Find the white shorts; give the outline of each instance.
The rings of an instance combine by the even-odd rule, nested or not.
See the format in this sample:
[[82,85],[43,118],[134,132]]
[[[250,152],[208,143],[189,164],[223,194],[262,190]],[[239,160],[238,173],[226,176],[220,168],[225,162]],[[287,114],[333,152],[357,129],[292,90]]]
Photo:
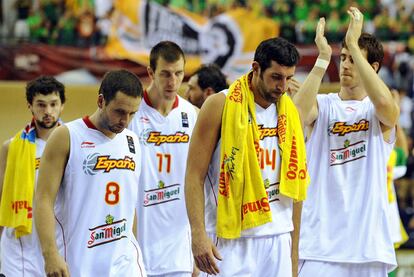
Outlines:
[[13,276],[17,277],[22,276],[41,277],[45,276],[43,256],[38,242],[33,234],[16,239],[12,228],[4,228],[1,237],[1,273],[8,277]]
[[378,262],[360,263],[347,263],[329,262],[310,260],[301,260],[299,264],[299,268],[298,277],[329,277],[333,276],[338,277],[384,277],[388,276],[387,273],[387,264]]
[[[216,238],[215,235],[210,236],[217,247],[222,257],[222,261],[217,261],[220,272],[217,276],[243,276],[250,277],[275,276],[292,277],[291,246],[291,237],[290,233],[286,233],[278,235],[263,237],[249,237],[230,240]],[[199,276],[208,276],[205,272]]]

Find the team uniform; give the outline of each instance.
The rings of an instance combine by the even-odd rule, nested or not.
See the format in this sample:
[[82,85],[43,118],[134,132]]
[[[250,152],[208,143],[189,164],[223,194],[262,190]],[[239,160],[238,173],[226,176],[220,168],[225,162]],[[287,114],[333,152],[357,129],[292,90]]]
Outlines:
[[[277,135],[277,114],[276,105],[272,104],[265,109],[255,103],[256,111],[256,121],[259,128],[260,141],[259,164],[267,193],[272,214],[272,222],[254,228],[243,230],[239,239],[228,240],[216,237],[217,201],[220,167],[220,140],[217,145],[212,158],[205,181],[205,194],[206,198],[205,211],[206,231],[218,248],[223,260],[218,262],[221,276],[291,276],[291,237],[290,233],[293,229],[293,223],[292,219],[293,205],[292,199],[279,194],[280,165],[281,161]],[[227,89],[223,93],[228,94]]]
[[[16,239],[13,228],[4,227],[1,239],[1,272],[6,276],[31,276],[35,277],[40,276],[45,276],[44,266],[44,262],[40,245],[33,217],[32,228],[32,233]],[[36,181],[41,157],[47,142],[37,137],[35,141],[36,145],[36,169],[35,167]],[[61,237],[62,231],[61,226],[57,225],[56,228],[56,233],[58,248],[61,249],[61,244],[62,240]],[[57,212],[55,208],[55,213]]]
[[[361,101],[352,100],[342,101],[336,93],[325,95],[317,95],[319,111],[318,117],[314,124],[314,128],[307,143],[308,165],[311,182],[303,207],[299,251],[300,259],[304,261],[300,267],[299,276],[303,277],[312,276],[384,276],[396,266],[396,259],[390,232],[388,218],[389,211],[386,182],[387,162],[393,147],[393,143],[386,142],[382,134],[380,123],[375,114],[375,107],[367,96]],[[395,140],[395,130],[389,140]]]
[[136,134],[126,129],[111,139],[95,128],[88,118],[73,121],[67,124],[70,136],[70,152],[57,201],[62,205],[63,213],[58,219],[64,229],[64,235],[66,259],[71,276],[146,276],[139,247],[132,231],[138,190],[138,180],[141,169],[141,155]]
[[194,106],[177,95],[173,108],[167,116],[162,116],[151,104],[146,91],[138,111],[129,128],[138,134],[142,151],[144,169],[141,174],[139,192],[139,200],[137,208],[137,220],[138,240],[143,252],[145,265],[148,275],[182,274],[186,276],[191,275],[193,268],[193,259],[191,249],[191,243],[190,228],[185,205],[184,188],[184,183],[187,157],[190,138],[195,124],[197,114]]

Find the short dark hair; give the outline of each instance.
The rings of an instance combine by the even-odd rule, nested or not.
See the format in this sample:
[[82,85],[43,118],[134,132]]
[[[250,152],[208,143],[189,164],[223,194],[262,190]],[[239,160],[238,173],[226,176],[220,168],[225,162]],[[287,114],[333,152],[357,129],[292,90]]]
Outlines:
[[38,94],[47,95],[58,92],[62,104],[64,104],[66,99],[65,96],[65,89],[63,84],[55,79],[54,77],[50,76],[41,76],[37,78],[28,82],[26,86],[26,98],[27,102],[31,105],[33,101],[34,96]]
[[[371,64],[375,62],[379,62],[379,66],[378,70],[381,68],[384,56],[384,52],[383,47],[381,43],[374,35],[367,33],[362,33],[359,39],[358,40],[358,46],[362,49],[367,51],[367,60],[369,64]],[[342,42],[342,48],[344,48],[348,49],[347,45],[346,44],[345,37]]]
[[262,72],[271,66],[271,61],[274,61],[281,65],[286,66],[296,66],[299,62],[300,56],[296,47],[285,39],[280,37],[276,37],[278,38],[273,38],[262,41],[256,49],[254,59],[260,66]]
[[216,93],[228,88],[228,84],[226,80],[226,76],[221,71],[220,67],[215,64],[206,64],[198,68],[194,74],[198,76],[198,83],[199,87],[203,90],[209,87],[211,87]]
[[129,96],[136,97],[142,97],[143,93],[143,88],[141,82],[137,76],[133,73],[124,69],[119,70],[115,70],[107,72],[104,76],[99,89],[99,94],[102,94],[107,104],[113,99],[115,98],[117,92],[119,91]]
[[185,58],[183,50],[175,43],[171,41],[161,41],[152,48],[150,52],[150,67],[154,72],[156,69],[158,58],[161,57],[166,61],[170,63],[178,61],[182,56],[183,59],[185,63]]

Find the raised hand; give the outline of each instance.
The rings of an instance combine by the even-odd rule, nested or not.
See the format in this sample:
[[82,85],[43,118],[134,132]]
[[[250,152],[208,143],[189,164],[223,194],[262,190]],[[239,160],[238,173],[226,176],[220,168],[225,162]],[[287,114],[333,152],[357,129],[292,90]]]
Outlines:
[[325,25],[325,18],[320,18],[316,28],[316,31],[315,42],[319,52],[319,58],[321,58],[325,60],[330,61],[331,56],[332,52],[332,49],[328,43],[327,39],[324,35]]
[[350,7],[347,12],[350,16],[350,21],[346,35],[345,40],[346,43],[348,47],[357,46],[358,46],[358,40],[361,35],[363,24],[363,15],[358,9],[354,7]]

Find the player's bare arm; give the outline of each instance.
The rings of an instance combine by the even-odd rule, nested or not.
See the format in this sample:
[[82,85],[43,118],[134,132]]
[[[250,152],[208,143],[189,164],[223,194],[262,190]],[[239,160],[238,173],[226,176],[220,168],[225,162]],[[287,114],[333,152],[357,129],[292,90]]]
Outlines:
[[[0,203],[1,201],[2,193],[4,177],[5,169],[6,169],[8,152],[9,147],[11,140],[8,140],[3,143],[3,144],[0,151]],[[3,230],[3,228],[4,227],[0,226],[0,237]]]
[[296,202],[294,203],[293,204],[293,210],[292,219],[294,227],[294,229],[291,233],[292,241],[292,250],[291,254],[292,264],[292,277],[296,277],[298,274],[299,251],[299,239],[300,231],[301,215],[303,202]]
[[66,264],[62,257],[59,255],[55,237],[55,229],[54,206],[56,198],[61,182],[63,176],[69,153],[70,146],[68,129],[64,126],[60,126],[52,133],[46,145],[40,164],[37,188],[35,195],[35,207],[36,227],[39,237],[45,262],[45,269],[47,276],[69,276],[69,272]]
[[347,11],[350,17],[350,24],[349,24],[345,39],[347,46],[362,82],[364,88],[368,96],[374,105],[375,107],[376,115],[382,124],[382,128],[383,132],[394,127],[397,122],[399,114],[399,108],[393,99],[391,92],[375,71],[380,67],[378,63],[369,64],[358,45],[358,40],[361,35],[363,24],[363,15],[356,7],[352,7]]
[[192,237],[192,249],[196,264],[200,270],[214,275],[220,272],[216,263],[216,259],[221,260],[221,256],[215,246],[207,235],[205,228],[204,217],[204,181],[212,155],[216,146],[220,133],[222,113],[225,101],[225,95],[221,93],[208,97],[203,105],[199,114],[191,139],[188,156],[185,183],[185,191],[187,211],[191,227]]
[[316,28],[315,42],[317,46],[319,53],[317,61],[297,93],[294,95],[293,100],[298,110],[302,120],[306,127],[307,126],[312,125],[318,115],[318,110],[316,97],[320,87],[321,82],[331,58],[332,50],[324,35],[325,23],[325,18],[320,18]]

